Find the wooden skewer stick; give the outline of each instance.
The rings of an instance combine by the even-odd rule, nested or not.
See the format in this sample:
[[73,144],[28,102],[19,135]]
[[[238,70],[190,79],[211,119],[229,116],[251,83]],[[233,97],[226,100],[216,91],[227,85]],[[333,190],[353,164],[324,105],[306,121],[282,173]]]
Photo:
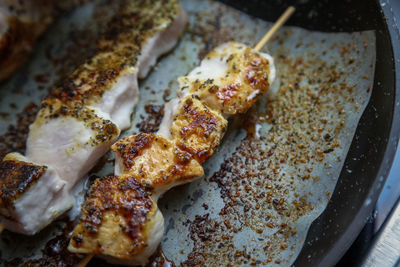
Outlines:
[[[281,26],[288,20],[295,10],[295,8],[291,6],[280,16],[280,17],[272,27],[264,36],[255,47],[254,50],[259,51],[265,44]],[[94,256],[94,254],[87,254],[77,266],[78,267],[85,267]]]
[[77,266],[78,267],[85,267],[94,256],[94,254],[87,254],[79,263]]
[[255,51],[259,51],[273,35],[284,23],[288,20],[295,10],[296,9],[292,6],[291,6],[286,9],[286,10],[279,18],[271,28],[257,44],[254,49]]

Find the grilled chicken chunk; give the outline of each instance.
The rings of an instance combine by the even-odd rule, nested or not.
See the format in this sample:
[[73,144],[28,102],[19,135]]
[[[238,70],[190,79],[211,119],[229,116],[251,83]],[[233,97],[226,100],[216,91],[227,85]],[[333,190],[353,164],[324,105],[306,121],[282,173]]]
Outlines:
[[187,183],[203,175],[203,169],[199,162],[194,159],[190,153],[181,149],[170,140],[154,134],[147,134],[141,133],[138,135],[124,138],[113,145],[113,149],[115,156],[115,175],[121,175],[128,174],[133,176],[147,188],[153,191],[153,198],[158,199],[158,197],[172,187],[180,184]]
[[[138,194],[144,190],[154,202],[167,190],[174,186],[192,181],[203,175],[202,163],[211,156],[221,140],[227,128],[227,121],[224,116],[243,113],[247,111],[255,101],[267,91],[274,78],[274,65],[271,57],[257,52],[242,44],[231,42],[218,47],[209,54],[196,69],[186,76],[179,79],[181,88],[177,98],[170,101],[165,110],[163,121],[158,134],[141,134],[124,138],[113,145],[116,162],[115,167],[115,176],[105,178],[104,183],[117,184],[121,187],[132,179],[141,185]],[[109,213],[112,218],[96,215],[96,234],[90,234],[92,226],[86,222],[89,213],[104,209],[101,205],[108,207],[115,205],[119,207],[120,198],[110,197],[111,201],[105,204],[101,202],[104,197],[102,190],[97,189],[97,184],[104,180],[99,179],[93,188],[83,208],[83,216],[74,231],[68,249],[78,253],[93,253],[113,263],[129,265],[146,264],[148,255],[155,251],[163,232],[163,219],[161,213],[156,224],[153,216],[146,216],[147,212],[136,211],[129,213]],[[147,236],[147,246],[143,246],[143,238],[134,236],[126,239],[126,232],[119,230],[120,221],[127,222],[135,221],[141,225],[143,234]],[[117,247],[104,237],[110,238],[109,232],[114,233],[113,240],[126,240],[131,246]],[[144,206],[147,200],[131,202]],[[93,202],[102,203],[99,207],[93,208]],[[224,90],[233,84],[235,88],[230,91]],[[111,219],[115,224],[110,224]]]
[[[112,258],[118,258],[123,264],[134,265],[144,264],[149,256],[154,252],[162,237],[164,225],[164,221],[156,203],[142,184],[137,179],[132,176],[124,176],[120,177],[112,176],[108,176],[104,178],[96,180],[89,193],[80,223],[75,229],[75,233],[71,239],[69,250],[73,252],[84,253],[102,254],[112,262]],[[139,253],[142,257],[133,257]]]
[[[54,170],[50,179],[60,179],[65,182],[61,193],[49,186],[46,190],[40,190],[36,187],[29,187],[17,198],[12,200],[20,206],[18,213],[9,211],[10,207],[1,206],[1,214],[6,224],[7,229],[26,234],[33,234],[40,230],[73,205],[73,192],[78,181],[89,171],[117,139],[121,131],[130,125],[130,118],[138,99],[138,88],[137,77],[144,77],[155,63],[157,58],[174,46],[186,23],[186,17],[177,0],[154,1],[141,0],[139,1],[123,1],[120,10],[109,24],[108,29],[98,44],[98,53],[72,73],[59,88],[55,90],[43,101],[35,122],[31,125],[27,143],[26,158],[20,164],[30,162]],[[54,208],[52,202],[40,208],[42,212],[35,215],[49,218],[38,223],[26,220],[24,211],[30,207],[19,200],[23,198],[40,199],[45,196],[56,200],[55,194],[63,194],[63,201]],[[0,181],[12,179],[12,173],[3,172],[0,176]],[[39,207],[43,203],[34,201]],[[7,195],[1,195],[0,198],[7,198]],[[37,180],[43,179],[41,175]]]
[[57,99],[52,99],[51,104],[49,98],[42,102],[42,107],[35,121],[30,127],[30,131],[27,143],[27,148],[26,157],[36,162],[53,167],[57,172],[59,176],[69,184],[67,187],[70,188],[75,184],[77,180],[87,173],[95,164],[99,158],[106,153],[112,144],[118,137],[120,133],[120,128],[96,110],[83,106],[74,106],[63,103]]
[[177,146],[191,155],[200,163],[202,163],[212,155],[215,149],[220,143],[227,128],[227,120],[221,116],[220,112],[212,109],[191,95],[183,99],[172,121],[170,129],[171,138],[176,142]]
[[[8,229],[12,231],[18,231],[26,225],[30,225],[31,228],[41,227],[42,224],[46,224],[53,218],[68,199],[68,195],[65,195],[66,191],[64,190],[66,182],[59,177],[54,169],[50,167],[37,164],[16,153],[7,155],[0,164],[0,194],[0,211],[2,215],[2,221],[6,224]],[[38,202],[38,194],[40,197],[40,202]]]
[[217,47],[206,56],[199,66],[194,69],[186,76],[180,78],[179,81],[182,95],[194,94],[205,103],[212,108],[220,111],[225,115],[230,115],[244,113],[251,107],[256,100],[266,92],[275,77],[275,69],[272,57],[266,54],[260,53],[243,44],[234,42],[228,42]]

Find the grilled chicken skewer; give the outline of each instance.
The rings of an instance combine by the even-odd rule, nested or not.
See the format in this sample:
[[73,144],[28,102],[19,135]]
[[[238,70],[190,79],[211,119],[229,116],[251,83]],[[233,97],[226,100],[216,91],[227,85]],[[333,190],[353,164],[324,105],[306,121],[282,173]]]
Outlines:
[[273,60],[269,55],[260,53],[245,45],[233,41],[221,45],[209,53],[197,68],[187,75],[179,79],[180,87],[177,98],[173,100],[167,105],[164,117],[158,134],[140,134],[124,138],[111,146],[116,158],[115,175],[96,180],[89,192],[80,221],[74,230],[68,249],[72,252],[94,254],[112,263],[131,265],[146,264],[148,258],[156,249],[160,242],[164,229],[163,217],[156,204],[159,197],[170,188],[177,185],[190,182],[202,176],[204,172],[201,164],[209,158],[220,143],[227,128],[227,117],[244,113],[267,91],[275,76]]
[[106,32],[98,44],[98,53],[81,66],[65,80],[62,86],[53,92],[43,101],[35,122],[31,125],[27,145],[26,157],[16,153],[8,154],[0,164],[0,210],[1,220],[10,231],[32,235],[42,229],[58,216],[70,208],[74,203],[73,194],[77,183],[96,163],[117,139],[121,131],[129,127],[131,114],[138,99],[138,87],[137,78],[145,77],[160,55],[168,51],[174,46],[186,23],[186,15],[179,5],[179,0],[152,1],[148,0],[123,1],[119,11],[110,23]]

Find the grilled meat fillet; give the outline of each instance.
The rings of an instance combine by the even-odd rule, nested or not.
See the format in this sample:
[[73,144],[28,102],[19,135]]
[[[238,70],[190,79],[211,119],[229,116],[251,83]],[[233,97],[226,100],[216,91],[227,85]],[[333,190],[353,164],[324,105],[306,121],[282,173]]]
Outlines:
[[195,95],[190,95],[182,99],[178,109],[172,120],[170,131],[171,139],[174,140],[178,147],[195,158],[199,163],[203,163],[208,158],[212,155],[215,149],[220,143],[223,136],[227,128],[228,121],[222,116],[220,112],[212,109],[202,102],[197,99]]
[[159,195],[163,193],[173,186],[189,182],[203,175],[203,169],[199,163],[188,152],[181,149],[172,141],[160,136],[153,134],[147,134],[141,133],[135,136],[131,136],[123,139],[114,144],[112,148],[114,152],[116,160],[115,170],[115,174],[120,176],[127,173],[132,176],[136,177],[136,179],[153,192],[153,198],[158,199]]
[[[181,87],[177,98],[172,100],[167,104],[162,124],[158,134],[140,134],[124,138],[113,145],[116,162],[115,167],[115,175],[97,180],[96,184],[91,190],[88,199],[83,208],[83,214],[80,221],[74,230],[68,249],[77,253],[92,253],[113,263],[129,265],[146,264],[149,255],[156,250],[164,230],[162,215],[154,217],[155,211],[147,214],[147,209],[125,213],[117,212],[109,213],[106,209],[111,206],[119,206],[120,201],[127,201],[121,193],[109,198],[111,202],[103,203],[103,191],[95,186],[104,181],[112,186],[116,184],[121,188],[130,181],[141,185],[135,188],[139,195],[144,190],[154,206],[157,199],[171,187],[192,181],[202,176],[204,172],[201,164],[210,157],[220,143],[227,128],[227,121],[225,117],[246,112],[268,89],[274,78],[275,70],[272,58],[268,55],[257,52],[242,44],[230,42],[216,48],[188,75],[179,79]],[[123,226],[133,221],[140,225],[142,235],[131,236]],[[128,242],[130,246],[125,245],[118,248],[108,240],[110,232],[114,233],[113,240],[123,240]],[[96,210],[96,232],[93,232],[91,223],[87,223],[91,215]],[[137,198],[130,204],[144,206],[150,200]],[[102,203],[94,209],[92,203]]]
[[[3,179],[0,179],[0,212],[4,218],[12,218],[19,223],[9,223],[6,225],[9,230],[19,232],[21,225],[30,225],[31,228],[37,228],[46,223],[62,208],[64,202],[63,198],[68,198],[64,189],[66,182],[59,177],[55,170],[51,167],[45,166],[32,162],[18,153],[7,155],[0,164],[0,175]],[[47,212],[43,213],[43,207],[47,208]]]
[[[260,96],[265,94],[270,85],[275,78],[275,68],[271,56],[254,51],[253,49],[243,44],[235,42],[229,42],[219,46],[208,54],[202,61],[200,65],[194,69],[186,76],[179,78],[181,94],[185,95],[189,94],[196,95],[201,101],[206,103],[209,107],[219,111],[226,115],[231,115],[245,113]],[[266,68],[270,70],[268,73],[265,72]]]
[[[12,199],[13,206],[0,205],[1,220],[4,221],[7,229],[25,234],[34,234],[45,227],[55,218],[70,208],[74,203],[73,192],[78,181],[90,170],[118,138],[120,131],[130,126],[130,118],[139,96],[137,78],[146,76],[158,57],[173,48],[186,23],[186,17],[177,0],[152,1],[146,0],[138,1],[123,1],[119,11],[108,25],[108,29],[98,44],[98,53],[79,67],[55,90],[43,101],[36,119],[31,126],[27,142],[26,157],[18,155],[22,160],[15,160],[14,164],[36,164],[38,168],[43,166],[52,172],[42,172],[43,175],[31,182],[32,186],[25,188],[23,193]],[[42,216],[39,224],[25,217],[28,208],[27,201],[21,203],[20,199],[30,200],[43,198],[47,197],[52,200],[46,204],[37,201],[36,216]],[[32,185],[39,182],[45,173],[51,176],[45,179],[61,180],[65,183],[60,192],[52,188],[53,182],[44,190]],[[13,179],[13,172],[1,172],[0,182]],[[11,163],[4,161],[0,163],[0,168]],[[7,198],[8,194],[1,194],[0,198]],[[31,175],[26,175],[27,182]],[[19,190],[17,187],[9,190]],[[23,181],[24,177],[19,176]]]
[[[122,263],[135,265],[142,264],[153,252],[158,245],[163,234],[164,221],[156,203],[142,184],[134,176],[108,176],[102,179],[97,179],[89,192],[85,210],[84,210],[81,218],[81,222],[75,229],[76,234],[71,238],[71,247],[76,248],[77,252],[82,253],[89,253],[110,255],[120,260]],[[136,258],[134,262],[129,258],[140,253],[142,257]],[[107,258],[113,262],[112,258]],[[131,240],[135,240],[134,244]]]

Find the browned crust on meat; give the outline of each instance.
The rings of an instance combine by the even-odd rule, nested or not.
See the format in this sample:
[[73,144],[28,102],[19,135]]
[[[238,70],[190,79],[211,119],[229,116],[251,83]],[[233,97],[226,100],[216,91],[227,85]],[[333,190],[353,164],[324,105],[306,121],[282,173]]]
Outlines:
[[130,169],[134,165],[134,161],[136,157],[137,157],[143,153],[143,150],[149,147],[156,137],[152,134],[140,133],[138,135],[125,138],[115,143],[112,147],[112,149],[114,152],[119,154],[126,169]]
[[180,11],[179,5],[179,1],[175,0],[152,1],[150,0],[140,0],[138,1],[123,1],[119,11],[108,25],[105,33],[97,45],[97,54],[86,62],[77,68],[73,74],[68,77],[62,85],[53,92],[49,98],[56,98],[67,104],[72,101],[79,102],[83,105],[88,102],[94,101],[98,101],[105,91],[109,89],[123,71],[133,71],[137,66],[138,58],[141,52],[142,47],[154,33],[168,27],[173,21]]
[[194,159],[193,154],[192,154],[175,146],[173,148],[173,160],[174,164],[172,164],[164,170],[165,169],[160,168],[159,175],[149,178],[152,180],[151,185],[154,188],[160,187],[166,185],[174,183],[179,184],[189,182],[194,179],[201,177],[204,173],[203,169],[199,162]]
[[213,132],[217,130],[218,119],[214,116],[208,111],[206,105],[204,112],[199,112],[193,105],[193,100],[189,98],[185,102],[182,109],[184,113],[181,115],[190,117],[190,123],[186,126],[182,127],[180,131],[180,137],[185,138],[194,133],[207,137]]
[[[67,105],[63,103],[57,99],[53,99],[42,102],[41,109],[39,112],[38,116],[44,120],[35,120],[35,126],[39,127],[49,119],[55,119],[61,117],[71,117],[84,122],[85,126],[95,132],[93,136],[90,141],[93,146],[112,140],[115,140],[119,136],[120,132],[118,126],[111,121],[103,118],[97,115],[97,111],[78,104],[73,104]],[[48,102],[51,101],[51,104]]]
[[0,206],[4,207],[8,209],[13,207],[13,201],[30,188],[46,171],[48,167],[25,162],[10,160],[0,161]]
[[[260,91],[259,95],[264,95],[269,88],[269,76],[270,62],[265,58],[258,53],[253,51],[249,51],[244,54],[244,59],[247,64],[247,68],[245,69],[246,81],[251,87]],[[255,100],[251,102],[251,105],[256,101],[256,97]]]
[[203,175],[203,169],[199,163],[194,159],[194,155],[178,147],[171,141],[155,134],[150,134],[140,133],[140,134],[122,139],[113,145],[112,149],[120,158],[127,174],[135,176],[140,181],[148,188],[157,190],[158,187],[175,183],[179,183],[196,178]]
[[130,251],[123,252],[129,255],[133,255],[143,249],[146,245],[146,239],[144,227],[148,219],[149,214],[156,208],[148,193],[138,180],[131,176],[127,177],[107,176],[101,179],[97,179],[89,192],[87,200],[83,209],[83,214],[79,223],[75,229],[70,242],[70,246],[77,248],[89,248],[86,242],[96,240],[96,245],[94,248],[91,243],[89,247],[92,253],[101,254],[107,249],[102,242],[101,238],[98,238],[100,233],[105,213],[112,213],[114,217],[123,218],[124,223],[115,227],[119,227],[119,231],[129,238],[132,244]]
[[[190,85],[190,92],[198,96],[204,102],[212,108],[227,114],[241,114],[246,113],[249,109],[260,97],[266,93],[269,87],[269,78],[270,62],[259,53],[250,48],[236,43],[232,43],[232,51],[230,55],[225,61],[228,65],[228,69],[222,83],[218,83],[212,79],[208,79],[204,81],[198,80],[192,81]],[[214,50],[208,54],[206,58],[220,57],[223,58],[223,56]]]
[[220,143],[223,136],[227,128],[227,121],[219,114],[221,113],[212,110],[195,98],[188,97],[182,104],[178,112],[175,116],[171,126],[171,133],[172,137],[176,142],[180,149],[190,154],[200,163],[201,163],[208,159],[213,153],[215,149]]

